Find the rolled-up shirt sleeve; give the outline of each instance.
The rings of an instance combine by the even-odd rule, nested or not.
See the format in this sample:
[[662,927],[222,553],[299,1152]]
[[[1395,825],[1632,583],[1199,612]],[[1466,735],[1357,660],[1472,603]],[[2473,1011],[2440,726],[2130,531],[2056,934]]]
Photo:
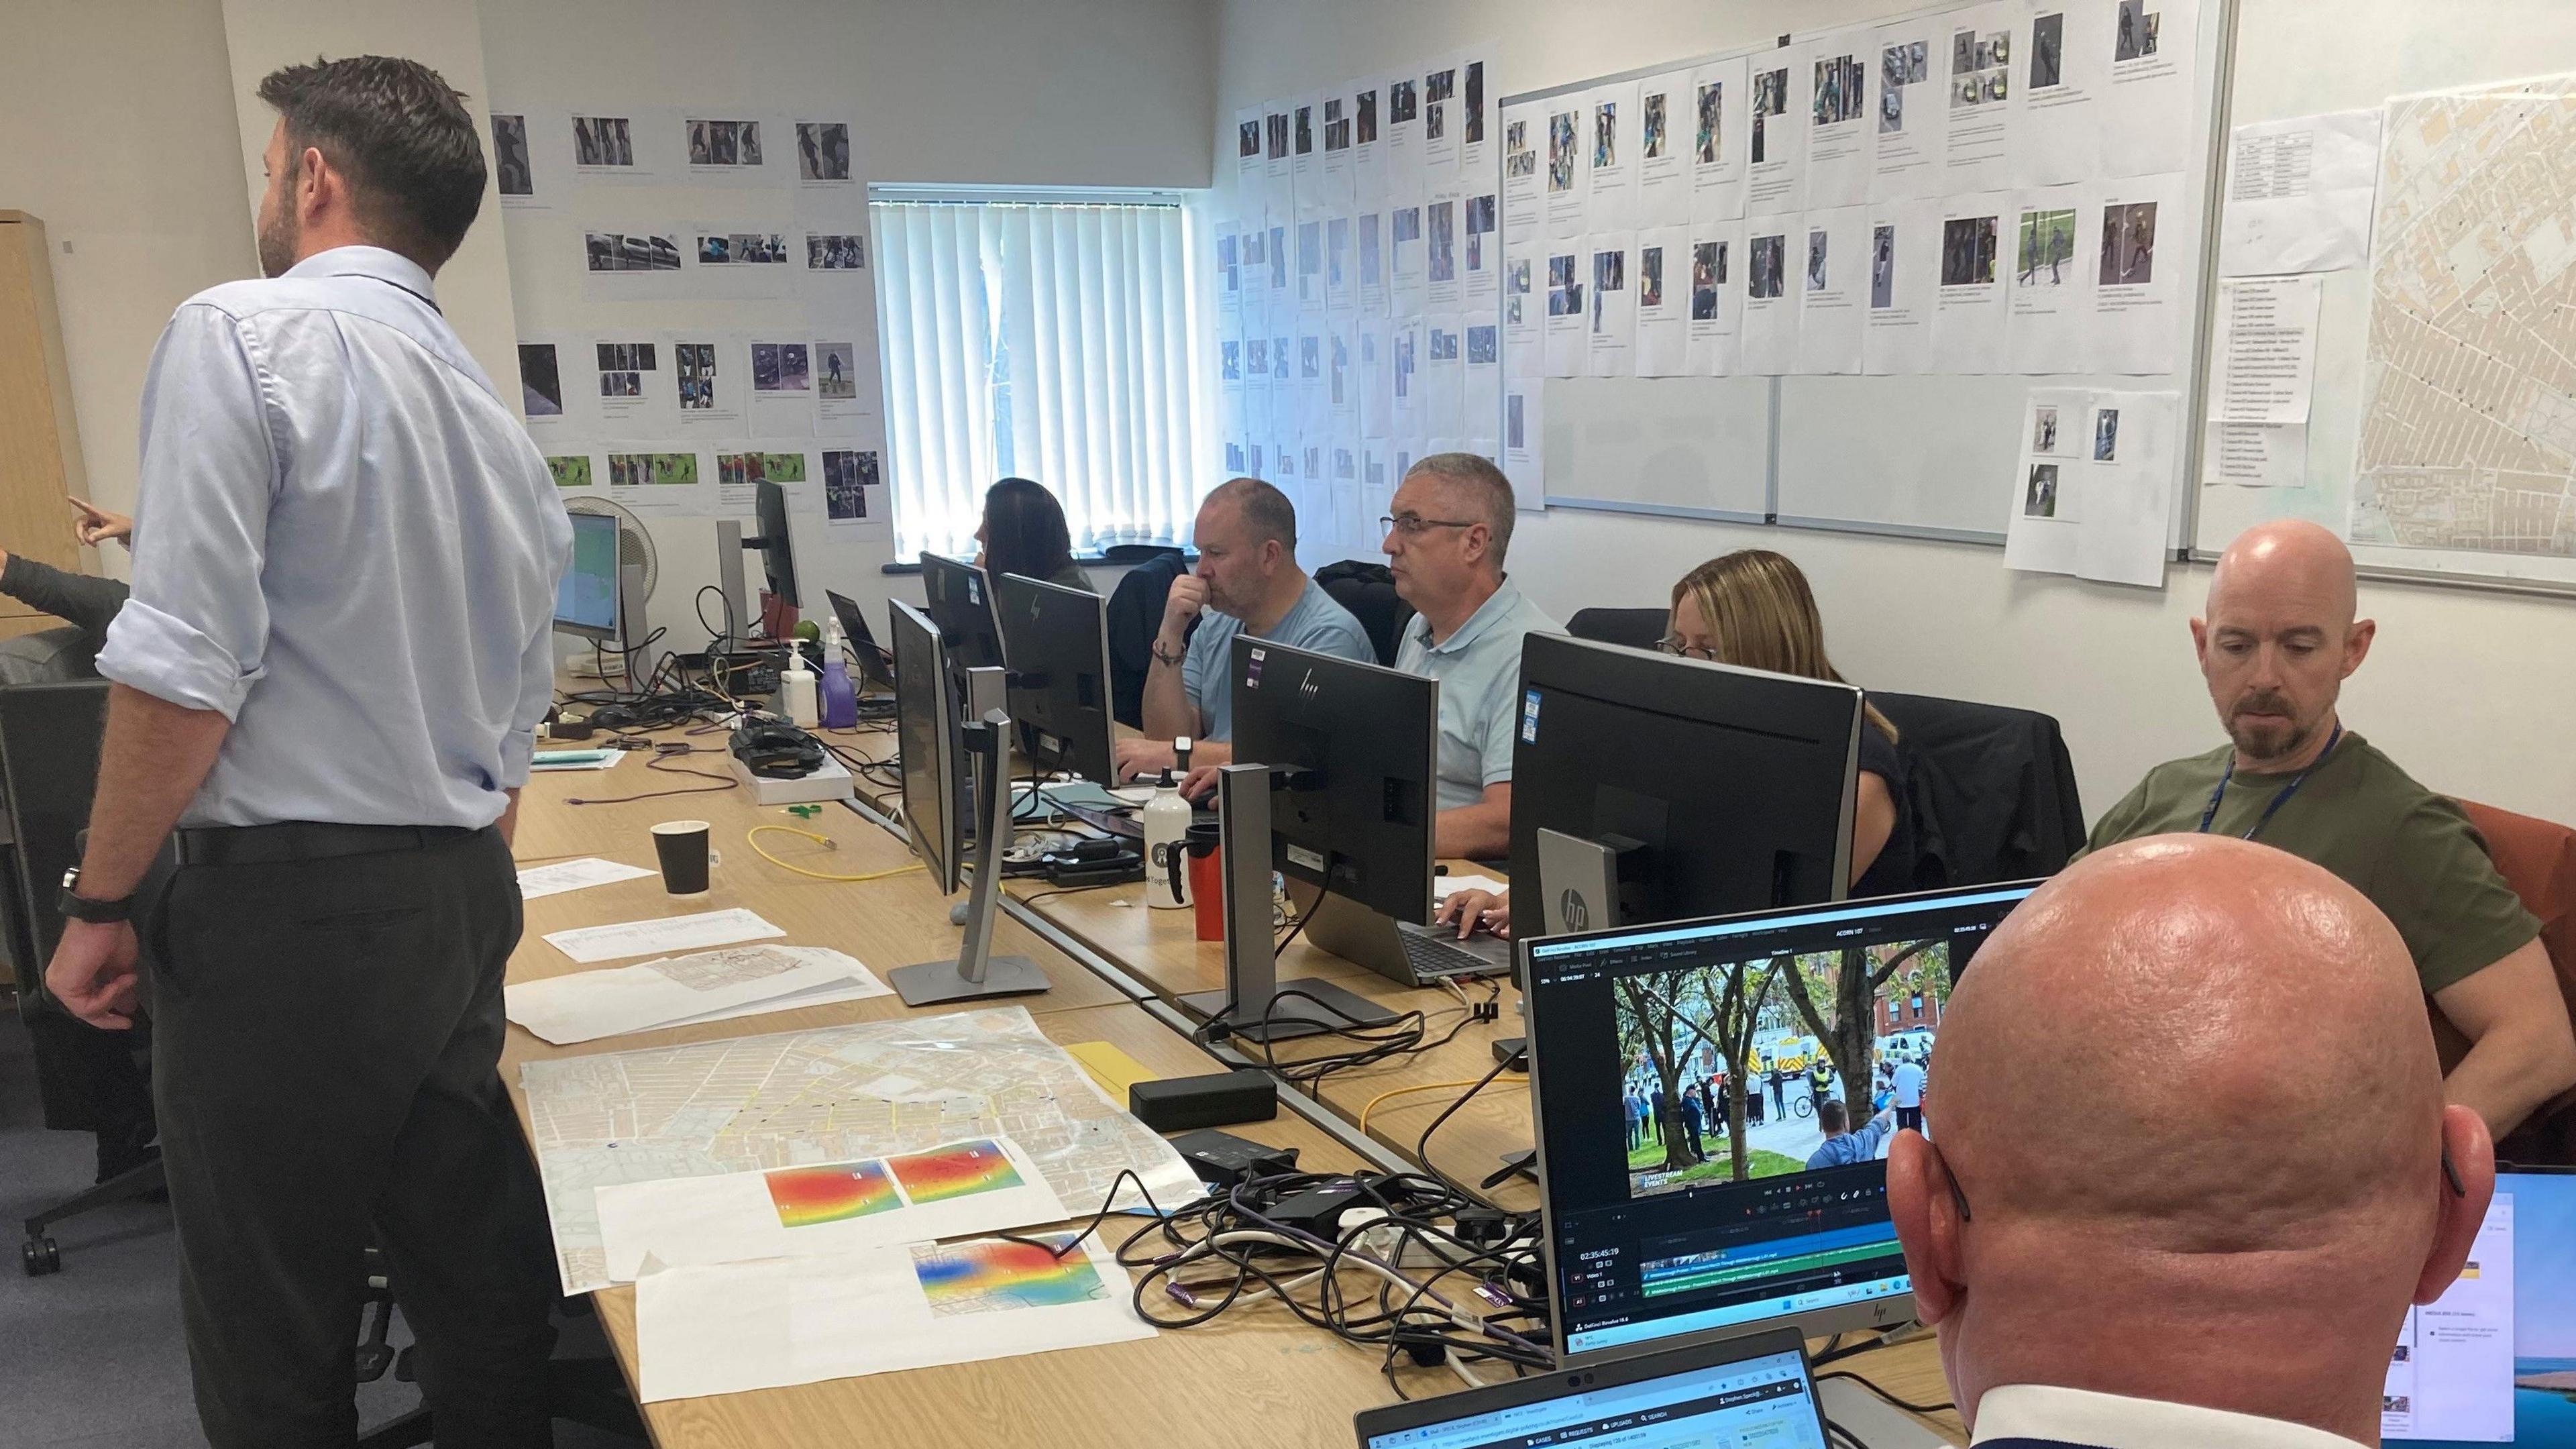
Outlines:
[[269,518],[280,462],[268,391],[239,322],[218,307],[193,302],[176,313],[156,348],[145,386],[131,596],[111,626],[95,667],[107,678],[183,707],[217,711],[230,720],[263,672],[270,617],[262,588]]

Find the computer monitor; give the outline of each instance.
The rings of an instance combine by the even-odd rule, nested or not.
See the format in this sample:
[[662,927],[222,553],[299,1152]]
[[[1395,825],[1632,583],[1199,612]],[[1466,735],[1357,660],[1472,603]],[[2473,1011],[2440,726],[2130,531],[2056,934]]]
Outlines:
[[1430,678],[1277,644],[1238,633],[1231,644],[1230,669],[1233,709],[1233,758],[1271,767],[1275,868],[1289,878],[1401,921],[1426,922],[1431,905],[1437,807],[1438,683]]
[[[1528,902],[1532,923],[1550,930],[1582,930],[1836,900],[1847,894],[1862,693],[1850,686],[1651,653],[1550,634],[1533,634],[1523,643],[1521,724],[1514,752],[1510,874],[1517,898]],[[1615,880],[1611,900],[1601,899],[1604,880]]]
[[1516,1449],[1597,1442],[1643,1449],[1746,1445],[1775,1449],[1828,1449],[1822,1407],[1797,1335],[1777,1331],[1633,1357],[1576,1371],[1540,1372],[1475,1389],[1361,1411],[1354,1424],[1359,1449]]
[[[1888,1213],[1883,1155],[1896,1127],[1920,1124],[1921,1076],[1952,984],[1996,925],[2039,884],[2034,881],[1521,941],[1533,1103],[1558,1350],[1569,1363],[1676,1341],[1790,1324],[1810,1334],[1900,1323],[1912,1315],[1909,1281]],[[1727,1107],[1737,1087],[1764,1091],[1764,1121],[1748,1123],[1740,1178]],[[1854,1098],[1853,1134],[1830,1146],[1819,1120]],[[1829,1069],[1821,1107],[1812,1075],[1820,1054]],[[1774,1067],[1786,1071],[1774,1112],[1767,1077]]]
[[2524,1166],[2500,1169],[2492,1202],[2461,1277],[2431,1306],[2410,1310],[2391,1358],[2383,1399],[2382,1440],[2433,1449],[2509,1443],[2524,1449],[2569,1449],[2576,1444],[2576,1168]]
[[761,551],[768,593],[792,610],[801,606],[794,560],[786,494],[781,484],[765,479],[756,483],[757,515],[761,535],[755,540],[745,540],[745,547],[756,547]]
[[897,700],[897,727],[903,819],[910,842],[923,861],[934,886],[943,896],[958,890],[963,846],[959,801],[965,797],[955,677],[950,667],[942,631],[924,613],[899,600],[890,602]]
[[606,643],[618,639],[620,613],[619,520],[612,515],[575,512],[567,514],[572,527],[572,553],[570,565],[560,581],[552,627],[557,631]]
[[1008,706],[1032,769],[1041,774],[1060,772],[1106,784],[1114,783],[1114,738],[1105,601],[1098,593],[1006,573],[992,582],[994,611],[1007,656],[1024,666],[1011,675]]
[[996,623],[986,576],[978,566],[953,558],[925,552],[920,557],[928,617],[938,625],[946,641],[955,669],[1006,667],[1004,641]]
[[895,681],[888,658],[877,644],[858,603],[828,589],[825,596],[840,625],[846,644],[858,662],[863,680],[885,689],[893,689]]

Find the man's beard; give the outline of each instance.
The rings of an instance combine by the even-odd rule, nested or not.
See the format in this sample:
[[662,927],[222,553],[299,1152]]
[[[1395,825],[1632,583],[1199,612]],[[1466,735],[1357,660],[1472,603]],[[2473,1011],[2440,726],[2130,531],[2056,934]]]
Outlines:
[[295,264],[297,248],[300,242],[300,228],[292,213],[281,206],[280,216],[258,229],[257,250],[263,276],[271,278],[281,276]]
[[2249,760],[2260,762],[2285,757],[2301,749],[2313,734],[2313,723],[2298,720],[2290,702],[2279,693],[2267,691],[2244,696],[2232,707],[2227,720],[2227,729],[2239,753]]

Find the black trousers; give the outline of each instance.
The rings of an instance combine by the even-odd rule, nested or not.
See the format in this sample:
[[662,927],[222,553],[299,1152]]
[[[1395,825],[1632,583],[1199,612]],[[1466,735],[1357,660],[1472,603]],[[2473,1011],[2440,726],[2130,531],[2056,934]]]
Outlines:
[[505,963],[521,932],[521,906],[508,847],[489,829],[376,853],[259,864],[180,865],[151,896],[141,932],[156,1030],[155,1090],[181,1258],[182,1308],[201,1423],[214,1449],[346,1448],[357,1436],[353,1360],[363,1293],[362,1255],[371,1242],[385,1250],[442,1449],[551,1443],[545,1384],[555,1284],[538,1181],[498,1076]]

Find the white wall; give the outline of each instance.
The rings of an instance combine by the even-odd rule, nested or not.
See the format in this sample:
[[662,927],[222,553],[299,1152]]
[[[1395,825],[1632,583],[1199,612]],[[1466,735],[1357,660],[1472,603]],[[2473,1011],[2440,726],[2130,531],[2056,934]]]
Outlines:
[[[1561,510],[1523,519],[1513,547],[1514,578],[1560,619],[1581,606],[1663,604],[1671,580],[1705,557],[1747,546],[1774,547],[1799,561],[1816,585],[1838,667],[1863,685],[1994,701],[2047,711],[2064,722],[2089,815],[2099,815],[2153,763],[2222,742],[2191,657],[2186,624],[2206,588],[2205,568],[2173,568],[2162,594],[2008,572],[1995,549]],[[1593,0],[1577,7],[1526,0],[1222,0],[1210,156],[1232,156],[1234,110],[1498,35],[1496,92],[1504,96],[1916,7],[1901,0]],[[2392,585],[2365,586],[2363,608],[2381,622],[2377,653],[2346,689],[2345,717],[2428,785],[2559,820],[2576,821],[2576,604]],[[1551,487],[1583,492],[1580,479],[1549,479]]]
[[[501,110],[551,108],[746,105],[852,122],[853,173],[864,182],[1205,186],[1210,169],[1212,9],[1194,0],[749,0],[714,8],[689,0],[496,0],[481,7],[490,101]],[[800,319],[792,300],[591,302],[585,295],[578,250],[581,217],[711,220],[703,188],[640,186],[593,189],[567,209],[512,213],[511,263],[522,330],[595,331],[606,307],[635,329],[787,327]],[[822,587],[852,596],[878,618],[888,592],[919,601],[917,578],[882,576],[891,540],[847,545],[801,523],[794,536],[808,616],[823,617]],[[705,519],[652,520],[662,572],[649,622],[672,631],[663,643],[693,649],[706,637],[692,613],[697,588],[714,580],[714,525]],[[863,364],[863,395],[876,374]]]
[[[108,508],[130,512],[135,491],[140,393],[153,345],[176,305],[200,289],[257,272],[249,210],[242,190],[225,34],[219,0],[85,0],[78,4],[9,6],[0,47],[0,136],[0,207],[25,210],[47,223],[51,265],[91,497]],[[123,552],[111,547],[102,563],[121,569]]]

